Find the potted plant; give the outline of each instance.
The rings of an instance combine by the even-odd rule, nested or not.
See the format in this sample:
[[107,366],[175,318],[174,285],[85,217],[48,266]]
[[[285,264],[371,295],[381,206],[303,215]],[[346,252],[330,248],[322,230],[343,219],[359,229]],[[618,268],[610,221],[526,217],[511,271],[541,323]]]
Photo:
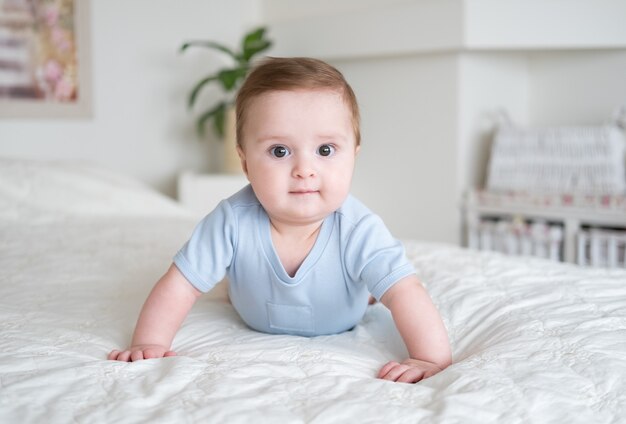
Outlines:
[[[219,51],[230,57],[233,63],[231,67],[223,68],[213,74],[206,76],[195,84],[190,93],[188,103],[190,110],[195,105],[199,94],[203,88],[211,84],[217,84],[221,87],[224,94],[223,98],[211,107],[200,114],[196,119],[196,131],[200,136],[204,136],[208,121],[212,121],[214,131],[218,138],[226,142],[225,149],[232,151],[235,149],[235,136],[234,107],[235,93],[247,75],[251,67],[252,60],[255,56],[271,47],[272,43],[266,36],[266,27],[259,27],[245,34],[242,39],[239,52],[215,41],[192,41],[184,43],[179,50],[183,52],[192,47],[201,47]],[[238,169],[238,159],[236,165]]]

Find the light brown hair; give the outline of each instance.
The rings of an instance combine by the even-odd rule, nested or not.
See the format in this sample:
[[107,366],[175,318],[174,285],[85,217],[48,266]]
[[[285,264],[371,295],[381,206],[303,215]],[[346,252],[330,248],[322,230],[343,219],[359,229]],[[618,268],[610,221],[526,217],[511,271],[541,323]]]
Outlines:
[[236,123],[237,144],[242,146],[243,132],[250,103],[256,98],[271,91],[289,91],[303,89],[324,89],[335,90],[342,95],[344,101],[351,112],[353,129],[357,146],[360,145],[360,118],[358,104],[354,92],[341,73],[334,67],[318,59],[301,57],[283,58],[268,57],[259,62],[251,71],[238,93],[236,100]]

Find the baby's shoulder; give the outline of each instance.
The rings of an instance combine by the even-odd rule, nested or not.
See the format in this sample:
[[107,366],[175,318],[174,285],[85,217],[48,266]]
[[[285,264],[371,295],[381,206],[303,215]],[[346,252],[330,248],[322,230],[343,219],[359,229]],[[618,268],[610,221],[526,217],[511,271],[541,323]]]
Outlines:
[[250,184],[249,184],[234,194],[229,197],[226,201],[231,208],[236,209],[242,207],[258,206],[260,204]]
[[355,226],[374,220],[379,220],[378,216],[374,213],[358,199],[351,195],[349,195],[340,208],[335,212],[338,219],[344,223],[354,227]]

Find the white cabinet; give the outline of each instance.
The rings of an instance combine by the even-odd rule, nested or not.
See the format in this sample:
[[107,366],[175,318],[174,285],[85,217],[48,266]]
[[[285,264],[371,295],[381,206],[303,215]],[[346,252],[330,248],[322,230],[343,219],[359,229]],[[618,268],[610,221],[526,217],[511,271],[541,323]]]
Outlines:
[[183,172],[178,178],[177,190],[179,202],[199,216],[203,216],[207,214],[216,207],[219,202],[235,193],[249,183],[243,174],[199,174],[191,172]]
[[537,256],[584,265],[619,267],[626,268],[626,196],[579,196],[563,195],[559,196],[537,195],[532,196],[497,194],[481,191],[472,191],[467,193],[463,203],[465,235],[465,244],[470,248],[499,251],[505,253]]

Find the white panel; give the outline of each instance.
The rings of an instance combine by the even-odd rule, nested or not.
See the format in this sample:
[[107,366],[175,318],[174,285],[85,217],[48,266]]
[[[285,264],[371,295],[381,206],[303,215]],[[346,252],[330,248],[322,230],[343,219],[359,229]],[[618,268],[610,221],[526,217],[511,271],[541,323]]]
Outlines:
[[375,8],[386,7],[395,3],[406,3],[407,0],[319,0],[312,1],[275,0],[262,0],[263,18],[271,27],[280,22],[298,19],[316,18],[341,13],[355,12]]
[[457,198],[455,157],[456,153],[456,94],[457,89],[456,60],[453,55],[429,55],[422,57],[388,58],[384,60],[361,60],[334,62],[344,73],[356,92],[361,107],[363,140],[357,163],[352,192],[368,206],[382,217],[396,236],[443,242],[457,242],[460,234]]
[[483,186],[493,131],[501,118],[497,111],[505,111],[514,122],[524,126],[528,120],[529,72],[528,57],[522,54],[484,52],[486,53],[466,53],[461,55],[459,75],[461,80],[459,87],[459,119],[458,188],[463,191],[470,188]]
[[532,75],[530,89],[530,119],[533,124],[539,126],[570,125],[599,125],[608,121],[615,109],[622,105],[626,105],[626,49],[619,51],[559,52],[545,53],[532,53],[530,67]]
[[371,8],[364,11],[336,13],[332,15],[294,19],[277,23],[272,28],[272,34],[280,41],[276,47],[276,54],[287,56],[313,56],[327,59],[381,56],[460,48],[462,41],[462,27],[461,2],[454,0],[423,0],[418,2],[395,3],[376,8]]
[[314,7],[295,6],[292,10],[285,6],[278,11],[280,4],[285,5],[285,0],[266,0],[270,6],[268,14],[276,20],[272,25],[272,32],[280,41],[276,51],[278,55],[306,55],[324,58],[335,58],[383,56],[446,50],[494,50],[598,48],[626,48],[626,0],[506,0],[419,0],[384,3],[371,0],[362,5],[349,2],[332,8],[327,1]]
[[465,11],[464,15],[465,23],[464,43],[466,47],[484,49],[548,49],[571,48],[609,48],[626,47],[626,1],[621,0],[463,0]]

